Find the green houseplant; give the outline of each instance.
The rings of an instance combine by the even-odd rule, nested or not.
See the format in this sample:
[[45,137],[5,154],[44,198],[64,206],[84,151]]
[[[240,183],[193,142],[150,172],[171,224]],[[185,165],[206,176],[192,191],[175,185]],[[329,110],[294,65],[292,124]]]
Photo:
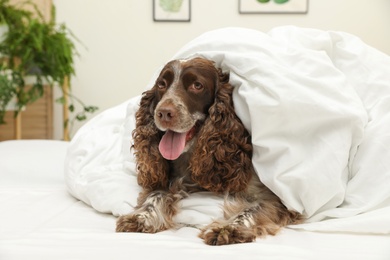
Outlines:
[[[72,95],[70,87],[64,87],[70,79],[75,74],[73,57],[77,54],[74,43],[75,37],[64,24],[57,24],[55,21],[55,9],[53,5],[50,21],[45,21],[42,14],[31,1],[27,1],[18,6],[10,4],[9,0],[0,0],[0,22],[3,32],[0,36],[0,124],[4,124],[4,117],[6,109],[12,99],[15,103],[15,114],[19,113],[24,107],[42,97],[44,90],[44,85],[55,86],[60,86],[62,97],[56,101],[62,103],[69,101],[67,105],[68,111],[76,113],[73,119],[64,119],[64,128],[66,128],[75,120],[81,121],[86,119],[88,113],[94,113],[98,108],[94,106],[87,106],[79,99]],[[33,78],[31,86],[26,86],[25,81],[26,77]],[[34,12],[29,11],[25,9],[25,5],[33,6]],[[75,102],[81,107],[81,111],[75,111]]]

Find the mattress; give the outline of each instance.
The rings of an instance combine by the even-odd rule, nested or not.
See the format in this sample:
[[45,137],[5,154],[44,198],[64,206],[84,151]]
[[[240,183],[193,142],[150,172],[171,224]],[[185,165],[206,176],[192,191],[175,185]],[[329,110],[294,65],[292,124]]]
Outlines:
[[206,245],[196,235],[200,232],[196,228],[188,227],[153,234],[131,233],[115,233],[116,217],[111,214],[101,213],[69,194],[64,181],[64,162],[69,143],[60,141],[34,140],[6,141],[0,143],[0,205],[1,209],[0,220],[0,259],[5,260],[40,259],[131,259],[135,257],[145,259],[214,259],[218,257],[226,259],[358,259],[382,260],[390,259],[390,236],[374,234],[341,232],[315,232],[285,228],[280,234],[260,239],[253,243],[215,247]]

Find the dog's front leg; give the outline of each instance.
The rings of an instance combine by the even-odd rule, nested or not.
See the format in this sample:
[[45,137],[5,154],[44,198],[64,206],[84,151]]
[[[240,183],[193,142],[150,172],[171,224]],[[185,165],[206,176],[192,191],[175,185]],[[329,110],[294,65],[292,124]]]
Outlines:
[[175,226],[173,219],[178,210],[177,207],[178,202],[184,197],[180,194],[176,194],[165,191],[155,191],[151,192],[141,192],[138,204],[135,211],[128,215],[120,216],[117,221],[116,232],[133,232],[154,233],[172,228]]
[[200,237],[204,239],[205,243],[211,245],[220,245],[251,242],[256,239],[256,237],[268,235],[274,235],[283,227],[290,224],[297,224],[303,221],[302,215],[296,212],[288,210],[275,195],[268,195],[265,200],[260,197],[257,201],[248,201],[245,199],[236,198],[230,201],[225,201],[224,210],[226,219],[216,220],[204,228],[201,232]]

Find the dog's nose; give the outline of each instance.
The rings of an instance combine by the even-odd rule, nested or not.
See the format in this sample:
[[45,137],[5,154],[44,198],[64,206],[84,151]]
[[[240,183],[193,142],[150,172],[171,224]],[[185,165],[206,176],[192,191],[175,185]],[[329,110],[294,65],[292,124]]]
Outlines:
[[158,109],[157,113],[156,113],[160,120],[168,122],[172,120],[175,116],[176,115],[175,110],[171,107],[167,106],[169,107],[162,107]]

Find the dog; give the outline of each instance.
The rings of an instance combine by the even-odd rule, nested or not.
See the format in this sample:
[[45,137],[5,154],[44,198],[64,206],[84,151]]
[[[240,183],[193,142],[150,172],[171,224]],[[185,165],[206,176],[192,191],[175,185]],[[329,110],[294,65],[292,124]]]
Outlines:
[[224,218],[214,221],[201,229],[199,236],[207,245],[221,245],[250,242],[261,236],[274,235],[284,226],[303,222],[303,216],[297,212],[287,209],[276,195],[261,182],[252,164],[252,150],[251,137],[234,111],[232,95],[233,86],[229,84],[229,74],[216,67],[213,61],[199,57],[191,59],[170,61],[165,65],[151,89],[143,93],[139,108],[136,114],[136,129],[132,132],[134,153],[136,158],[138,184],[142,187],[135,210],[131,214],[120,216],[117,221],[116,232],[136,232],[153,233],[174,228],[178,225],[172,220],[179,210],[179,201],[195,192],[208,191],[225,196],[224,211]]

